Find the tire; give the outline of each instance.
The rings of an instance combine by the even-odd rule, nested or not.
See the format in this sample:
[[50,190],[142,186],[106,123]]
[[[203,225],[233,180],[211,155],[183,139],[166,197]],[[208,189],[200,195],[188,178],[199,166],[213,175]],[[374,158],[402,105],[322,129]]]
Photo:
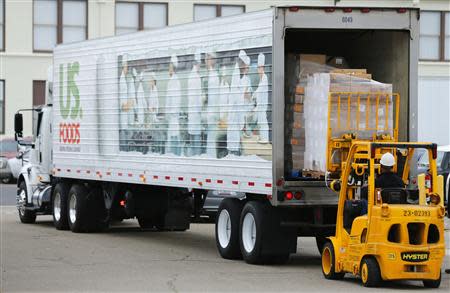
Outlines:
[[226,198],[221,201],[219,206],[215,223],[215,231],[216,245],[222,258],[227,259],[241,259],[242,257],[239,242],[239,235],[240,217],[243,205],[241,201],[237,199]]
[[15,178],[11,175],[8,176],[10,177],[4,178],[1,180],[3,184],[8,184],[13,183],[14,179]]
[[379,287],[382,281],[380,269],[378,263],[375,258],[371,257],[366,257],[362,260],[360,268],[360,274],[363,286],[366,287]]
[[429,288],[439,288],[441,283],[441,271],[437,280],[423,280],[423,283],[424,287]]
[[336,272],[336,260],[334,247],[331,241],[327,241],[323,246],[322,253],[321,251],[321,256],[322,272],[325,278],[331,280],[340,280],[344,278],[345,274],[346,273],[340,272]]
[[19,186],[17,193],[17,200],[22,199],[26,202],[22,203],[17,203],[18,207],[18,211],[20,220],[22,223],[29,224],[35,223],[36,219],[36,212],[25,209],[25,205],[28,197],[27,194],[26,184],[25,181],[22,181]]
[[[270,253],[267,249],[275,243],[276,233],[275,229],[281,229],[274,224],[275,219],[271,213],[270,206],[262,202],[256,201],[250,201],[243,208],[240,219],[240,228],[239,239],[241,252],[244,260],[250,264],[281,264],[286,262],[289,258],[289,250],[274,250]],[[266,247],[266,251],[262,249]]]
[[68,200],[69,186],[65,183],[60,182],[55,186],[52,197],[52,209],[53,219],[54,225],[57,230],[69,230],[68,217]]
[[140,217],[136,218],[138,219],[139,226],[143,229],[151,229],[155,226],[152,220],[148,218]]
[[325,242],[328,242],[327,238],[322,236],[316,236],[315,239],[316,241],[316,245],[319,252],[321,254],[325,244],[327,243]]
[[74,184],[70,189],[68,196],[67,206],[68,220],[69,226],[71,231],[75,233],[85,232],[89,232],[89,213],[87,201],[87,192],[86,188],[82,185],[78,184]]

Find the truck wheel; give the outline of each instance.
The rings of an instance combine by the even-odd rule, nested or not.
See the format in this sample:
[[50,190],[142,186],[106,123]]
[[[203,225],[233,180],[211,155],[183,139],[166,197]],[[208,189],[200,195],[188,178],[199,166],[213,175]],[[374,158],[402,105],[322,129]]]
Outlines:
[[441,279],[441,271],[437,280],[423,280],[423,283],[424,287],[429,288],[438,288],[440,287]]
[[321,254],[322,270],[323,274],[326,279],[335,280],[339,280],[344,278],[345,274],[345,273],[340,272],[338,273],[335,271],[336,267],[336,261],[333,244],[329,241],[327,241],[323,246],[322,252]]
[[68,191],[68,185],[64,183],[58,183],[54,189],[52,200],[53,214],[53,219],[54,225],[57,230],[69,230],[68,217],[68,210],[67,206],[69,189]]
[[27,194],[26,185],[25,181],[22,181],[19,186],[17,193],[18,194],[17,198],[18,204],[17,202],[19,217],[21,222],[24,223],[28,224],[35,223],[36,219],[36,212],[32,211],[26,209],[25,206],[27,199]]
[[140,217],[136,218],[138,219],[139,226],[143,229],[151,229],[155,226],[152,220],[148,218]]
[[279,224],[279,219],[269,205],[263,202],[257,201],[249,201],[244,207],[241,214],[240,223],[240,244],[241,252],[245,261],[250,264],[283,264],[289,260],[290,250],[289,243],[293,243],[291,238],[295,239],[295,247],[296,245],[296,233],[292,233],[284,230]]
[[86,188],[82,185],[78,184],[74,184],[71,188],[68,195],[68,202],[67,206],[68,210],[68,220],[69,226],[72,232],[78,233],[83,232],[88,232],[89,214],[86,196],[87,192]]
[[239,199],[225,198],[220,203],[217,214],[215,227],[216,245],[222,258],[229,259],[238,259],[242,258],[239,245],[239,230],[240,216],[243,204]]
[[316,241],[316,245],[319,252],[321,254],[325,244],[327,243],[325,242],[328,242],[327,238],[322,236],[316,236],[315,239]]
[[360,270],[360,274],[363,286],[366,287],[378,287],[380,284],[382,280],[381,278],[381,274],[379,266],[375,258],[371,257],[365,257],[362,261]]

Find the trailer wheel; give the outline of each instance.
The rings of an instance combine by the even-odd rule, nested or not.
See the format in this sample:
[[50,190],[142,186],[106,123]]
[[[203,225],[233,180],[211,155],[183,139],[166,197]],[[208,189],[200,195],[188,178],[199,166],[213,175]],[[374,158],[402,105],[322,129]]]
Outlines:
[[329,241],[327,241],[323,246],[323,248],[321,254],[322,270],[323,274],[326,279],[335,280],[339,280],[344,278],[345,274],[345,273],[340,272],[340,273],[335,272],[336,266],[336,261],[333,244]]
[[83,232],[88,232],[89,214],[86,195],[87,195],[87,189],[82,185],[78,184],[74,184],[71,188],[68,195],[68,202],[67,206],[68,210],[68,218],[69,226],[72,232],[78,233]]
[[423,283],[424,287],[429,288],[438,288],[440,287],[441,279],[441,271],[439,274],[439,278],[436,280],[423,280]]
[[151,229],[155,226],[152,220],[153,219],[142,217],[137,217],[139,225],[142,229]]
[[35,223],[36,219],[36,212],[32,211],[26,209],[25,206],[27,199],[27,194],[26,185],[25,181],[22,181],[19,186],[17,193],[17,199],[18,203],[17,204],[19,216],[21,222],[26,224],[30,224]]
[[53,218],[54,225],[57,230],[69,230],[68,217],[68,210],[67,206],[69,189],[67,184],[63,183],[59,183],[55,186],[52,198]]
[[381,278],[381,274],[380,269],[378,263],[375,258],[371,257],[365,257],[362,261],[360,269],[360,274],[363,286],[366,287],[378,287],[381,283],[382,279]]
[[215,226],[216,244],[222,258],[229,259],[238,259],[242,258],[239,245],[239,232],[240,216],[243,204],[239,199],[226,198],[221,201],[218,209]]
[[319,252],[321,254],[325,244],[327,243],[325,242],[328,242],[327,238],[322,236],[316,236],[315,239],[316,241],[316,245]]

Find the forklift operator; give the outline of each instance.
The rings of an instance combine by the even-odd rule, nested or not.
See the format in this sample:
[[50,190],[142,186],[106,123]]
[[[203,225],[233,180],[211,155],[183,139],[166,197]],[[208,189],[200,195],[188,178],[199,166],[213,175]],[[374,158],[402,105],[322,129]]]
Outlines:
[[[405,188],[405,185],[402,179],[396,173],[392,172],[393,167],[395,164],[395,158],[391,153],[387,152],[381,157],[380,162],[381,167],[380,174],[375,180],[375,188],[382,188],[380,189],[389,188]],[[367,185],[362,187],[361,192],[361,200],[363,204],[362,214],[366,214],[367,212],[368,186]]]
[[381,166],[381,174],[376,178],[375,183],[375,188],[404,188],[405,186],[403,181],[396,173],[392,172],[393,167],[395,164],[395,157],[390,153],[388,152],[382,155],[380,162]]

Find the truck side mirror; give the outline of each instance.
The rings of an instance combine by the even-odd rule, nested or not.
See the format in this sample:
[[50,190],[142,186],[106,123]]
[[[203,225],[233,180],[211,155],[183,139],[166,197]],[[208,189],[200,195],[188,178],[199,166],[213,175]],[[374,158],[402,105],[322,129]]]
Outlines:
[[23,115],[20,113],[16,113],[15,116],[14,125],[16,141],[19,137],[22,137],[23,127]]

